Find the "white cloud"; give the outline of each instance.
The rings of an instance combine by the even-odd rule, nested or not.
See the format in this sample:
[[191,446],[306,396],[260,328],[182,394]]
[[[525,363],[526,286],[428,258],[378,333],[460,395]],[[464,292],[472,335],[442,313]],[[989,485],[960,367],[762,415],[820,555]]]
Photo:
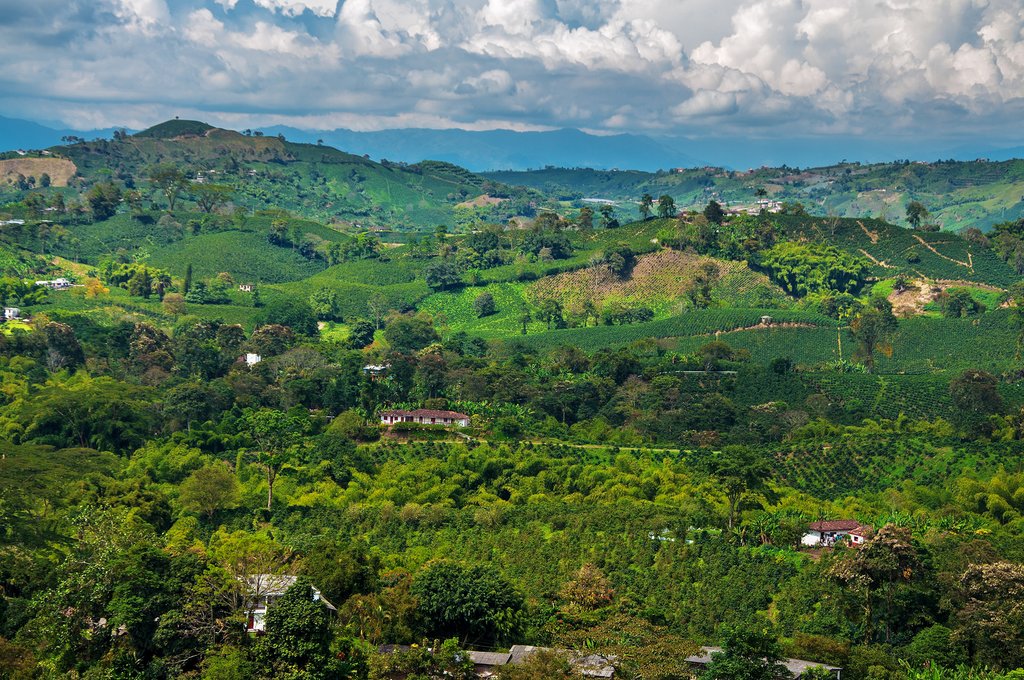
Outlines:
[[581,127],[594,130],[629,130],[751,132],[768,135],[892,130],[928,134],[974,126],[1019,135],[1014,113],[1024,105],[1024,8],[1018,0],[563,0],[194,0],[96,0],[88,2],[0,0],[0,57],[5,65],[0,81],[4,104],[12,110],[115,124],[189,110],[212,120],[255,120],[278,114],[291,121],[342,120],[348,125],[424,124],[433,127]]

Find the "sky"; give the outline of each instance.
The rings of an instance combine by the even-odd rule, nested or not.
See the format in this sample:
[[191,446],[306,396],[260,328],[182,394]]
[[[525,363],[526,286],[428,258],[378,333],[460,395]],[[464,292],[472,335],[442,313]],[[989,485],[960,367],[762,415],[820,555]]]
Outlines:
[[796,141],[841,139],[870,145],[917,144],[941,149],[964,142],[998,147],[1024,144],[1024,0],[0,0],[0,114],[82,129],[122,126],[139,129],[178,115],[232,128],[285,125],[306,129],[375,130],[406,127],[532,130],[572,127],[598,134],[630,133],[697,139]]

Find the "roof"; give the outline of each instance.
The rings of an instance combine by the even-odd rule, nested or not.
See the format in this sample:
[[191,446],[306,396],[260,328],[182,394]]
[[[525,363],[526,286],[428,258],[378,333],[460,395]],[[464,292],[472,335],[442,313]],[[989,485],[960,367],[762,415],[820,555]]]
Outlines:
[[418,409],[409,411],[407,410],[396,409],[382,412],[381,416],[405,416],[429,418],[469,419],[468,415],[457,412],[444,410]]
[[498,666],[507,664],[511,661],[511,656],[509,652],[467,651],[468,655],[471,661],[476,665]]
[[850,535],[854,535],[864,537],[868,537],[872,532],[871,527],[861,526],[855,529],[849,531]]
[[822,521],[814,522],[809,525],[809,529],[813,531],[849,531],[857,529],[861,527],[861,522],[854,520],[828,520]]
[[[815,667],[822,667],[829,671],[838,671],[842,668],[826,664],[807,660],[789,658],[780,661],[794,677],[799,677],[810,668]],[[700,654],[687,657],[686,661],[692,664],[697,664],[704,665],[712,662],[712,654],[722,652],[722,648],[713,646],[704,646]]]
[[[299,579],[296,575],[280,574],[255,574],[247,576],[242,579],[252,595],[267,596],[281,596]],[[315,586],[311,586],[314,594],[314,600],[322,601],[326,607],[332,610],[336,610],[335,606],[327,600]]]

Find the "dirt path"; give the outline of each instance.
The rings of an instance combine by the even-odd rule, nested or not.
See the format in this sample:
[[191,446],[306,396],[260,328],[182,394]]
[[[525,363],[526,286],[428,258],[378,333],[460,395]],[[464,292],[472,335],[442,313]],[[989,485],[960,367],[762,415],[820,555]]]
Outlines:
[[947,256],[939,252],[930,244],[917,234],[913,234],[913,236],[920,244],[941,258],[969,269],[973,272],[972,258],[969,252],[968,254],[969,262],[964,262]]
[[717,337],[721,335],[726,334],[749,331],[782,328],[814,328],[825,327],[809,323],[801,322],[774,322],[769,324],[765,324],[761,323],[751,326],[735,328],[727,330],[719,330],[712,333],[706,333],[702,335],[706,337],[712,336]]
[[896,269],[896,267],[885,262],[877,259],[865,250],[863,249],[859,249],[859,253],[860,252],[870,260],[877,265],[883,268],[892,269]]
[[879,236],[878,232],[874,231],[870,231],[862,222],[858,220],[857,223],[865,234],[868,237],[872,244],[877,244],[879,240]]

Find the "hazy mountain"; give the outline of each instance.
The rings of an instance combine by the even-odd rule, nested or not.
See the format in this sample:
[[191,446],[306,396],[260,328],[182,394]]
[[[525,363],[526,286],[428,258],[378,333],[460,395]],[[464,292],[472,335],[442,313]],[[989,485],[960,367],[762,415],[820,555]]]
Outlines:
[[30,121],[0,116],[0,151],[5,151],[17,149],[40,149],[62,144],[62,138],[70,135],[87,139],[108,138],[112,135],[115,128],[111,128],[99,130],[74,130],[53,128]]
[[447,161],[474,171],[495,170],[521,170],[548,166],[635,169],[652,170],[705,164],[683,151],[678,145],[639,135],[596,136],[572,128],[543,132],[517,132],[506,130],[481,131],[416,129],[400,129],[371,132],[359,132],[342,129],[327,131],[306,131],[283,126],[263,128],[266,135],[283,134],[289,140],[313,142],[321,139],[326,144],[354,153],[395,161],[416,162],[425,159]]

